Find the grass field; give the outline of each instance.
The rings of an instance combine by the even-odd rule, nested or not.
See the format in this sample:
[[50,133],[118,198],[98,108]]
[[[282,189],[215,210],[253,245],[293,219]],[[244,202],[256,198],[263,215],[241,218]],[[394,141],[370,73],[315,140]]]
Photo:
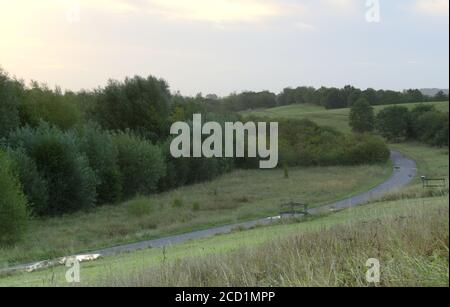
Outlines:
[[[398,150],[416,161],[417,165],[417,176],[413,182],[409,186],[398,191],[394,191],[383,197],[382,200],[410,199],[444,195],[448,195],[449,190],[448,186],[449,180],[449,152],[448,148],[434,148],[426,145],[415,143],[404,143],[400,144],[390,144],[391,149]],[[426,176],[430,178],[445,178],[447,181],[446,187],[439,189],[424,189],[421,179],[421,176]]]
[[[363,270],[365,259],[378,256],[386,266],[382,286],[431,285],[448,286],[448,189],[422,189],[420,175],[449,178],[449,151],[418,144],[390,144],[392,149],[399,150],[418,162],[418,177],[409,187],[389,194],[381,201],[362,207],[297,223],[258,228],[186,243],[165,249],[153,249],[126,254],[82,264],[82,280],[85,285],[136,286],[226,286],[302,286],[306,285],[331,286],[365,286]],[[378,166],[302,168],[289,169],[289,179],[284,178],[284,170],[237,170],[209,183],[193,185],[150,197],[141,197],[114,207],[108,206],[67,216],[33,221],[26,239],[13,248],[0,250],[0,268],[14,264],[63,256],[124,243],[139,241],[277,214],[281,203],[293,200],[307,202],[315,207],[365,191],[383,181],[391,174],[390,164]],[[66,285],[64,281],[65,267],[58,267],[34,273],[0,277],[0,285],[33,286]],[[373,234],[380,238],[374,246]],[[341,256],[335,260],[331,256],[337,254]]]
[[[448,196],[410,200],[401,200],[359,207],[303,221],[258,228],[189,242],[164,249],[150,249],[81,264],[81,285],[122,286],[366,286],[365,275],[365,264],[368,258],[378,258],[381,262],[382,286],[448,286],[448,227]],[[64,266],[52,269],[0,278],[0,286],[66,286]]]
[[312,207],[350,196],[369,189],[386,179],[392,172],[390,165],[370,166],[348,167],[299,168],[291,169],[289,173],[289,179],[284,178],[284,170],[238,170],[211,182],[184,187],[170,192],[156,195],[152,197],[142,197],[117,206],[106,206],[87,212],[82,212],[66,216],[33,221],[24,241],[18,244],[14,248],[0,249],[0,268],[31,261],[44,260],[79,253],[120,244],[146,240],[169,235],[262,217],[279,214],[279,207],[283,202],[296,201],[308,202]]
[[[310,285],[332,286],[341,285],[365,286],[363,261],[378,255],[386,267],[383,271],[383,286],[431,285],[448,286],[448,191],[424,190],[418,178],[411,186],[388,197],[384,201],[324,216],[314,217],[302,222],[283,224],[270,227],[259,227],[249,231],[236,231],[231,234],[193,241],[163,249],[149,249],[82,264],[82,285],[132,286],[265,285],[275,286]],[[366,188],[390,173],[383,166],[375,167],[294,169],[290,171],[290,179],[284,179],[282,171],[237,171],[210,183],[187,187],[149,199],[142,198],[115,208],[106,207],[90,213],[83,213],[54,220],[36,221],[35,230],[23,244],[14,250],[1,251],[2,258],[19,259],[18,255],[44,255],[59,242],[63,245],[73,241],[74,247],[80,237],[92,235],[92,241],[82,243],[94,245],[106,244],[116,238],[131,240],[153,236],[206,226],[212,217],[218,223],[250,217],[256,206],[259,213],[275,213],[277,208],[271,204],[292,199],[315,199],[318,204],[345,192],[348,195]],[[418,173],[432,176],[448,176],[448,149],[439,149],[417,144],[399,144],[391,146],[418,161]],[[0,277],[0,286],[65,286],[65,267],[58,267],[32,273]],[[218,206],[222,203],[240,204],[235,208],[221,208],[219,216],[207,211],[205,205]],[[148,229],[138,223],[142,218],[137,215],[143,215],[143,219],[161,220],[156,228]],[[105,229],[112,229],[113,225],[129,227],[123,236],[112,231],[106,234]],[[168,227],[166,218],[174,210],[178,212],[174,228]],[[151,219],[153,211],[148,209],[146,203],[162,209],[161,215]],[[172,208],[173,199],[182,199],[186,207]],[[199,216],[193,220],[180,222],[187,213]],[[197,201],[201,209],[195,212],[188,205]],[[343,255],[333,263],[330,253]],[[321,188],[313,181],[328,179]],[[383,239],[373,245],[373,234]],[[64,233],[52,239],[49,233]],[[312,248],[307,254],[304,247]],[[290,191],[285,198],[283,191]],[[262,201],[269,196],[270,202]],[[366,180],[374,176],[377,180]],[[246,274],[242,274],[243,266]]]
[[[268,109],[242,112],[243,115],[254,115],[272,118],[281,118],[308,119],[313,121],[320,125],[333,127],[342,132],[351,132],[351,129],[348,123],[350,110],[350,108],[333,110],[327,110],[320,106],[303,104],[296,105],[292,105]],[[434,105],[437,109],[445,112],[449,112],[449,101],[445,102],[438,102],[426,103]],[[402,105],[411,109],[421,103],[413,103],[411,104],[400,104]],[[384,108],[389,106],[376,106],[374,111],[378,112]]]

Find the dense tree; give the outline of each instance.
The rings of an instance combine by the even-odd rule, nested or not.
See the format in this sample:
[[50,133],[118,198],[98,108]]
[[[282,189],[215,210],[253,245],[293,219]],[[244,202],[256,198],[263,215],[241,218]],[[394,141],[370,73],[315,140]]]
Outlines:
[[27,201],[25,196],[22,191],[19,181],[13,172],[10,161],[4,152],[0,151],[0,233],[0,246],[12,244],[16,243],[23,235],[26,229],[28,217],[27,206]]
[[103,128],[113,130],[119,130],[124,131],[128,129],[141,136],[153,141],[164,140],[168,134],[168,124],[170,93],[168,84],[164,80],[153,77],[143,78],[137,76],[133,78],[127,78],[124,82],[114,81],[110,81],[106,88],[97,92],[97,99],[95,107],[96,118]]
[[386,138],[391,141],[397,141],[406,139],[408,136],[408,131],[410,116],[408,109],[406,107],[396,106],[391,106],[393,107],[388,107],[379,112],[376,118],[376,127],[379,132]]
[[42,123],[35,129],[28,127],[22,128],[11,134],[8,140],[9,145],[14,149],[22,149],[34,162],[40,175],[48,183],[48,204],[44,207],[34,208],[37,214],[46,215],[56,215],[91,207],[95,204],[97,181],[94,171],[89,166],[89,162],[86,156],[80,152],[76,135],[72,132],[64,132],[45,123]]
[[114,143],[110,134],[103,131],[93,123],[89,123],[78,130],[77,134],[80,150],[88,159],[89,165],[96,174],[97,182],[97,204],[112,204],[117,202],[121,199],[122,193],[122,187],[123,179],[121,175],[118,163],[118,150]]
[[321,101],[321,105],[328,109],[334,109],[343,108],[347,107],[347,103],[346,98],[343,92],[336,88],[331,88],[333,89],[329,89]]
[[146,140],[132,134],[131,131],[127,131],[114,134],[113,139],[114,143],[118,150],[118,163],[120,171],[123,177],[123,193],[126,198],[133,197],[137,195],[148,195],[157,191],[158,183],[161,178],[165,176],[166,172],[166,167],[163,155],[161,149],[157,146]]
[[20,116],[19,112],[20,108],[21,90],[23,93],[23,87],[21,83],[17,81],[10,79],[8,75],[1,70],[0,71],[0,137],[6,136],[10,132],[16,129],[20,126]]
[[36,127],[43,121],[65,130],[69,129],[82,122],[82,113],[73,100],[73,96],[69,94],[67,97],[62,93],[60,89],[52,90],[44,85],[33,82],[31,88],[26,91],[25,100],[22,109],[22,113],[21,115],[23,123]]
[[370,132],[374,131],[375,121],[375,116],[374,109],[367,100],[361,98],[355,102],[352,107],[350,113],[350,125],[353,131],[361,133]]
[[437,101],[447,101],[449,100],[449,96],[448,95],[444,93],[444,91],[440,90],[442,91],[440,91],[434,96],[434,100]]

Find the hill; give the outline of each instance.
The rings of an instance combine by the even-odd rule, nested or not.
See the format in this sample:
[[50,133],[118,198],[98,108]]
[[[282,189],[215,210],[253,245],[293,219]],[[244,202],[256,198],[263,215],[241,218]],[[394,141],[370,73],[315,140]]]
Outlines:
[[[300,104],[296,105],[292,105],[268,109],[256,110],[241,112],[242,115],[247,116],[252,115],[273,118],[309,119],[320,125],[329,126],[334,128],[342,132],[348,132],[352,131],[348,123],[349,121],[350,108],[328,110],[320,106],[305,104]],[[435,106],[440,111],[449,112],[449,101],[444,102],[431,102],[427,103]],[[400,104],[411,109],[421,103],[413,103],[411,104]],[[378,112],[387,106],[375,106],[375,111]]]

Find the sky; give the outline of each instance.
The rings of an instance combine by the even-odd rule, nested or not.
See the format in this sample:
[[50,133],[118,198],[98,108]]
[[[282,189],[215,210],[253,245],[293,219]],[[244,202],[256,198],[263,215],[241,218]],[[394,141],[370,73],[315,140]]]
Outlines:
[[109,79],[121,80],[127,76],[150,75],[165,79],[170,85],[172,91],[180,91],[183,95],[207,94],[214,93],[222,96],[233,92],[270,90],[278,93],[285,87],[308,86],[343,86],[349,84],[362,88],[391,89],[424,88],[428,87],[449,88],[449,0],[443,0],[38,0],[0,0],[0,66],[10,74],[26,81],[34,80],[70,90],[91,89],[106,85]]

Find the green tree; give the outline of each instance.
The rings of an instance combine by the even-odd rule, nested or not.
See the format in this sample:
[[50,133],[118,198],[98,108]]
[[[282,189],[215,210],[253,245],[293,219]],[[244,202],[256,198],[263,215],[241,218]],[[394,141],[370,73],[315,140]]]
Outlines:
[[326,93],[323,97],[321,101],[322,106],[323,106],[327,109],[334,109],[343,108],[347,107],[347,100],[345,96],[345,94],[343,90],[342,91],[336,88],[330,88],[332,89],[327,89]]
[[61,90],[57,89],[54,91],[45,86],[34,82],[31,89],[27,89],[25,99],[21,113],[23,124],[27,124],[35,127],[39,126],[40,122],[44,121],[57,127],[66,130],[72,128],[83,120],[82,112],[80,110],[73,100],[71,95],[65,95],[61,93]]
[[381,135],[391,141],[397,141],[404,140],[408,135],[408,131],[410,119],[410,115],[409,111],[406,107],[398,106],[392,106],[384,109],[377,115],[376,120],[376,126],[377,130],[381,133]]
[[45,123],[42,123],[35,129],[28,127],[19,129],[10,134],[8,141],[12,148],[22,148],[25,152],[34,162],[41,177],[48,185],[48,201],[47,206],[43,207],[33,208],[36,214],[43,215],[57,215],[76,211],[83,208],[91,207],[95,204],[97,181],[94,171],[89,166],[89,162],[86,156],[80,152],[78,141],[74,133],[70,132],[65,133],[60,130]]
[[371,132],[374,130],[375,122],[375,116],[374,109],[366,99],[360,97],[353,105],[350,112],[350,125],[353,131],[360,133]]
[[445,92],[441,90],[442,91],[440,91],[435,95],[434,99],[437,101],[448,101],[449,99],[449,95],[447,94],[445,94]]
[[119,130],[124,131],[128,129],[137,134],[153,141],[157,141],[165,139],[168,134],[168,123],[170,94],[168,84],[163,80],[153,77],[143,78],[137,76],[133,78],[127,78],[124,82],[114,81],[110,81],[106,88],[97,92],[97,100],[95,108],[96,119],[104,129]]
[[26,230],[28,217],[27,206],[27,201],[25,196],[22,191],[19,181],[13,173],[11,163],[4,152],[0,152],[0,233],[0,245],[12,244],[18,241],[22,237]]
[[20,124],[19,107],[20,103],[19,96],[19,91],[23,89],[21,83],[10,79],[8,75],[1,70],[0,71],[0,137],[8,136],[8,133],[18,128]]
[[97,204],[112,204],[117,202],[120,200],[122,191],[122,180],[120,170],[118,164],[118,151],[110,134],[103,131],[93,123],[90,123],[78,130],[78,135],[81,152],[88,157],[89,165],[96,174],[96,177],[98,181],[97,192]]
[[157,191],[158,184],[160,179],[166,175],[166,166],[160,146],[154,145],[150,142],[134,135],[130,131],[117,133],[113,136],[113,140],[118,150],[118,164],[123,180],[123,193],[124,197],[129,198],[138,195],[148,195]]

